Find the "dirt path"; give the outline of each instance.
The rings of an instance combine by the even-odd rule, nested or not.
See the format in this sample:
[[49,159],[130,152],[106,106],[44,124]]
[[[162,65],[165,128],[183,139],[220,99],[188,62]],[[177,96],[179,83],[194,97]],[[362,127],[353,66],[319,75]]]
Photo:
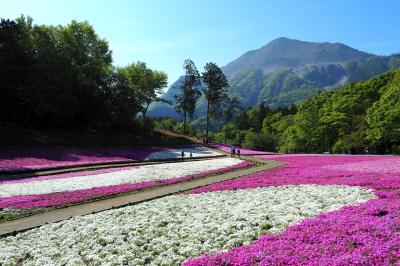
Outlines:
[[189,190],[211,184],[245,176],[258,172],[265,171],[280,165],[281,163],[273,161],[268,161],[248,156],[243,156],[241,158],[261,163],[257,166],[211,176],[192,180],[174,184],[157,187],[151,189],[116,197],[73,206],[46,212],[12,221],[6,222],[0,224],[0,236],[12,234],[34,228],[49,223],[57,222],[77,216],[85,215],[141,202]]

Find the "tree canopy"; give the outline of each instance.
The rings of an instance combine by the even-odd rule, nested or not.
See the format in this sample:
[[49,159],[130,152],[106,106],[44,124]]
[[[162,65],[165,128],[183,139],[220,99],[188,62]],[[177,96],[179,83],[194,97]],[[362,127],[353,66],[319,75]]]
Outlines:
[[179,88],[179,94],[175,95],[176,103],[176,109],[178,113],[182,113],[184,122],[184,126],[183,133],[185,133],[187,116],[193,118],[194,113],[197,101],[201,95],[200,87],[201,87],[200,75],[193,61],[189,59],[185,59],[183,67],[185,71],[184,81],[179,85],[178,90]]
[[87,22],[71,21],[68,25],[60,26],[34,25],[32,18],[21,16],[15,20],[1,19],[0,24],[0,124],[16,124],[24,126],[67,127],[105,127],[138,128],[138,112],[145,116],[149,104],[154,101],[158,101],[163,88],[167,85],[167,76],[164,72],[151,70],[142,61],[118,69],[112,65],[112,53],[106,40],[98,36],[92,26]]
[[223,103],[229,99],[228,94],[228,82],[224,74],[220,68],[215,63],[209,62],[204,68],[203,76],[203,80],[206,85],[204,89],[204,94],[207,101],[207,116],[206,135],[208,139],[209,121],[209,116],[214,116],[220,112],[221,112],[221,108]]

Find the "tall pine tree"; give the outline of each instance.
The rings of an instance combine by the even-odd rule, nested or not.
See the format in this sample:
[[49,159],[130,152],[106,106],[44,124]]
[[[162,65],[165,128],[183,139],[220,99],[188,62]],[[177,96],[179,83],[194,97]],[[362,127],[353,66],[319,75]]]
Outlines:
[[206,132],[206,136],[208,139],[209,125],[209,117],[217,115],[221,109],[221,103],[229,99],[227,94],[228,90],[228,82],[223,72],[215,63],[210,62],[205,65],[205,72],[203,72],[203,79],[207,86],[204,90],[205,97],[207,101],[207,113]]
[[182,114],[184,122],[184,126],[183,131],[184,135],[186,133],[186,129],[187,115],[192,119],[195,110],[196,104],[201,94],[200,89],[201,84],[200,77],[199,73],[193,61],[187,58],[184,62],[185,77],[183,81],[178,88],[179,90],[179,94],[174,96],[177,103],[175,108],[177,112]]

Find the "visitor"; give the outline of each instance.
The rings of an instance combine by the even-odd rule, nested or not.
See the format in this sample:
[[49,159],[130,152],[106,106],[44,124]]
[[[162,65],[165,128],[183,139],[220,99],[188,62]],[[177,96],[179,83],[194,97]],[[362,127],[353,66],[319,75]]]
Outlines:
[[239,147],[237,151],[238,157],[240,160],[240,151]]
[[233,150],[233,145],[231,145],[230,148],[231,159],[233,157],[233,153],[234,149]]
[[181,151],[181,159],[185,158],[184,157],[184,151]]

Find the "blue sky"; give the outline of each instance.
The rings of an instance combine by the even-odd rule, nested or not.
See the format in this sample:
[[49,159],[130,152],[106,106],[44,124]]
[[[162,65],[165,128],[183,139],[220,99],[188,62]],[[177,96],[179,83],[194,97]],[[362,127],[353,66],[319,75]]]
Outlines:
[[318,1],[308,0],[251,1],[221,0],[187,1],[181,0],[142,0],[132,1],[116,0],[112,1],[94,0],[79,1],[73,0],[48,0],[6,1],[0,0],[0,18],[15,18],[22,14],[31,16],[36,24],[64,25],[73,19],[80,21],[86,20],[93,26],[100,37],[107,39],[113,54],[114,64],[120,66],[139,60],[144,61],[152,68],[165,71],[169,76],[169,83],[173,82],[183,73],[182,64],[184,59],[191,58],[201,71],[206,62],[212,61],[222,66],[235,59],[246,51],[256,49],[278,37],[285,37],[310,41],[318,41],[341,42],[361,50],[381,55],[387,55],[400,52],[400,34],[399,19],[400,1],[357,0],[322,0]]

